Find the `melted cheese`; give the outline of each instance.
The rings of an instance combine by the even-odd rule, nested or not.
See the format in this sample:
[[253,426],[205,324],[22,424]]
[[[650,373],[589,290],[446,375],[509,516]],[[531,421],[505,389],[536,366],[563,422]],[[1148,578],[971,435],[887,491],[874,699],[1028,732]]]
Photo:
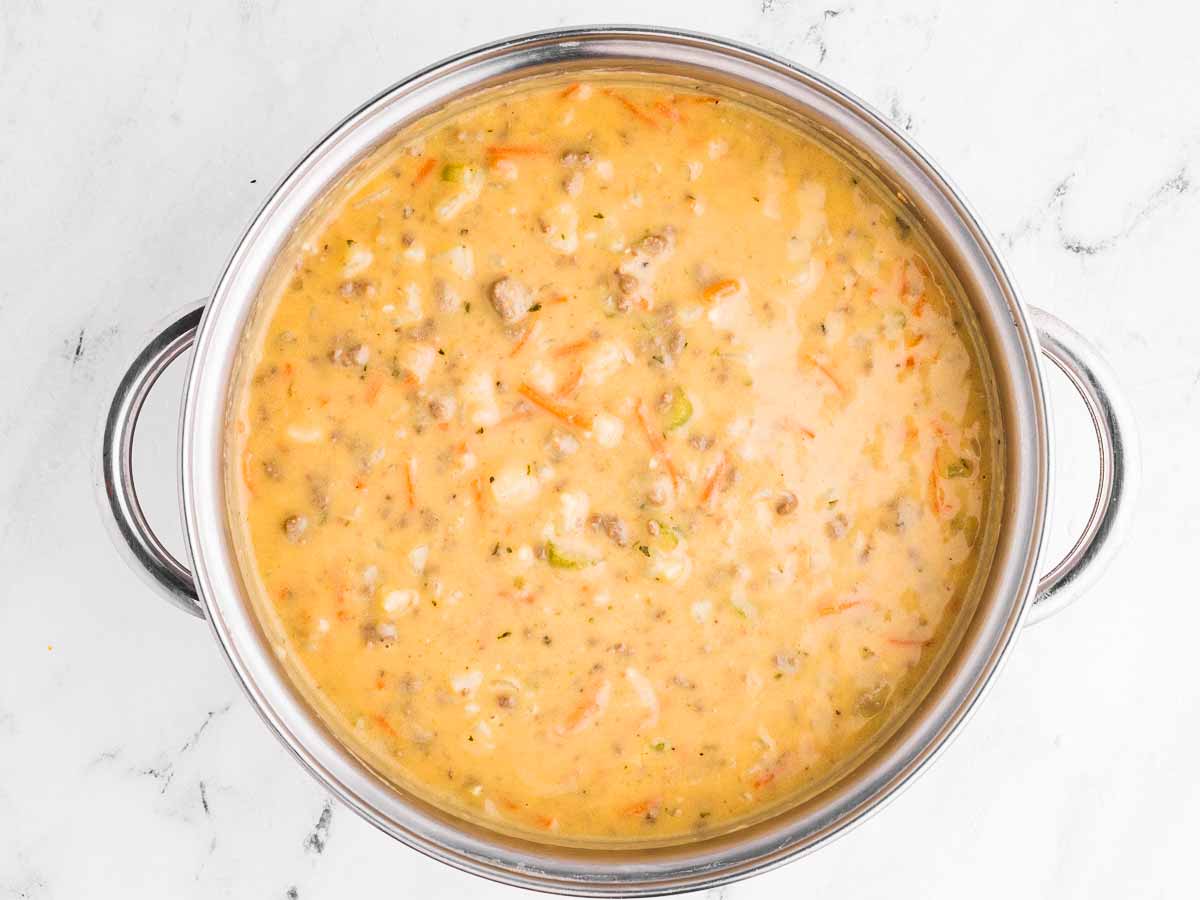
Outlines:
[[859,175],[800,131],[732,102],[647,84],[593,82],[494,99],[397,138],[277,265],[286,276],[262,302],[270,312],[237,393],[229,469],[242,556],[293,671],[344,739],[386,777],[496,827],[558,841],[666,841],[728,828],[809,790],[893,718],[971,592],[998,474],[984,373],[963,325],[962,306],[917,232]]

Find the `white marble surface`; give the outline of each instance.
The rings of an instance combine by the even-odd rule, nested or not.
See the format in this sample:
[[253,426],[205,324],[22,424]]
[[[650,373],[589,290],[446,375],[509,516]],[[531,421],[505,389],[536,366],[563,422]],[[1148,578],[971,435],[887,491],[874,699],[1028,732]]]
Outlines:
[[[760,44],[818,69],[889,113],[950,171],[999,239],[1027,296],[1093,336],[1120,372],[1142,423],[1146,469],[1139,521],[1125,553],[1087,600],[1024,635],[986,704],[939,764],[890,807],[834,846],[772,874],[712,894],[742,900],[770,897],[1178,897],[1194,892],[1194,847],[1200,835],[1200,681],[1196,674],[1200,605],[1194,572],[1200,504],[1200,305],[1194,268],[1200,231],[1200,113],[1194,5],[1168,2],[978,3],[959,0],[824,5],[794,0],[548,2],[218,2],[1,0],[0,5],[0,640],[0,897],[342,898],[360,895],[509,897],[517,894],[429,862],[360,822],[293,764],[250,709],[203,625],[160,604],[115,554],[93,499],[94,432],[116,373],[162,316],[207,292],[241,227],[296,156],[358,102],[418,66],[495,36],[572,22],[639,20],[697,28]],[[152,399],[138,465],[156,522],[176,537],[172,461],[179,378]],[[1058,391],[1062,445],[1058,529],[1079,526],[1091,457],[1077,409]]]

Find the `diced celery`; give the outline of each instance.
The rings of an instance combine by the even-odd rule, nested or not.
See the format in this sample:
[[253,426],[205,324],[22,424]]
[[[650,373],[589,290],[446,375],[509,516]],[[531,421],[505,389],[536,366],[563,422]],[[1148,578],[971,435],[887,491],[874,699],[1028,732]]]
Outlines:
[[672,430],[681,427],[689,421],[693,413],[693,405],[682,388],[676,388],[673,393],[671,402],[664,416],[664,426],[666,430]]
[[547,541],[546,548],[548,562],[552,567],[571,570],[581,569],[595,564],[596,561],[583,557],[572,555],[564,551],[551,541]]

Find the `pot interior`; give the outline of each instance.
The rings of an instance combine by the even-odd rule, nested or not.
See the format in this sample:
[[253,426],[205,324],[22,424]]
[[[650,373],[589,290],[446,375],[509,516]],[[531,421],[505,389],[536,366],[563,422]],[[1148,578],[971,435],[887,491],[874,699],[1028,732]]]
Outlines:
[[[334,792],[373,823],[419,850],[467,870],[516,885],[601,894],[689,889],[728,881],[771,866],[836,835],[897,790],[931,757],[971,710],[1010,644],[1030,591],[1044,517],[1046,469],[1045,420],[1034,346],[1021,306],[991,246],[963,203],[928,162],[880,118],[817,77],[759,53],[705,38],[639,30],[611,29],[536,35],[473,51],[418,74],[362,107],[313,150],[281,184],[242,239],[206,312],[189,379],[183,428],[183,485],[189,542],[198,583],[215,633],[256,706],[290,750]],[[265,317],[255,300],[266,292],[275,259],[374,151],[411,122],[445,114],[488,93],[523,87],[530,80],[572,80],[593,72],[693,83],[793,120],[878,182],[921,228],[969,304],[969,329],[990,369],[994,420],[1005,437],[988,533],[993,557],[980,576],[973,605],[957,617],[955,634],[925,672],[907,712],[810,793],[728,832],[685,843],[623,848],[549,845],[502,833],[445,811],[381,778],[338,738],[277,657],[245,582],[230,529],[225,486],[225,433],[242,351]]]

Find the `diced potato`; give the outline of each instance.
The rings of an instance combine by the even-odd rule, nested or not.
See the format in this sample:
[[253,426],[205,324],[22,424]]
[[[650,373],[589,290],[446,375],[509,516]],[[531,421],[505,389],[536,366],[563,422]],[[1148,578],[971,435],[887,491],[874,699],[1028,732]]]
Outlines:
[[399,289],[399,297],[397,303],[391,304],[393,308],[390,314],[393,326],[402,327],[418,323],[424,318],[424,312],[420,287],[414,282],[408,282]]
[[381,604],[385,613],[392,616],[402,615],[415,609],[420,604],[420,596],[414,589],[398,589],[390,591],[385,594]]
[[571,203],[561,203],[544,213],[540,221],[546,241],[552,249],[561,254],[570,254],[575,252],[579,247],[578,232],[578,213]]
[[475,371],[467,378],[462,389],[463,408],[468,422],[474,427],[489,427],[499,422],[502,416],[495,395],[494,375],[487,371]]
[[434,271],[443,275],[450,274],[462,279],[469,279],[475,274],[474,257],[471,248],[463,244],[456,244],[433,258]]
[[471,696],[476,692],[482,683],[483,679],[483,673],[478,670],[470,670],[465,673],[456,676],[451,679],[451,686],[455,693],[464,696]]
[[374,255],[370,250],[358,244],[354,244],[349,249],[345,265],[342,271],[343,278],[348,279],[354,278],[368,269],[374,260]]
[[514,466],[502,470],[494,476],[491,486],[493,496],[500,505],[514,507],[526,505],[535,499],[540,491],[540,482],[534,475],[527,473],[524,468]]
[[624,433],[624,424],[620,418],[605,412],[600,412],[593,417],[590,435],[602,446],[608,448],[616,447],[621,441]]
[[581,529],[587,517],[590,506],[590,500],[587,493],[583,491],[564,491],[560,496],[560,501],[562,508],[562,519],[563,533],[568,534]]
[[397,357],[401,369],[422,384],[427,380],[437,357],[436,349],[432,346],[427,344],[411,344],[404,348]]
[[289,439],[297,443],[302,443],[306,444],[320,442],[324,437],[324,431],[318,427],[301,425],[291,425],[286,429],[286,433]]

